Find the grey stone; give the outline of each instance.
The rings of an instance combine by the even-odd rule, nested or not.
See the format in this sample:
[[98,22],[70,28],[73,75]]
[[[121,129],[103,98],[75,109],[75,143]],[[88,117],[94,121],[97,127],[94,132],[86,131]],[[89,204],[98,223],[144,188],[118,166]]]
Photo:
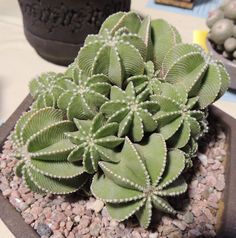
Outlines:
[[37,227],[37,233],[41,236],[50,236],[52,234],[52,230],[50,228],[47,224],[39,223]]

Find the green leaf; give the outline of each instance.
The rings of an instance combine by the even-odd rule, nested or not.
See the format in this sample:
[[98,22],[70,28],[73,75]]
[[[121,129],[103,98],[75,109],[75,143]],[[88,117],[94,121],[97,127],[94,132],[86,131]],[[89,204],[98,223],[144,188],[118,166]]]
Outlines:
[[41,190],[33,181],[30,175],[29,174],[27,167],[24,166],[22,171],[23,173],[23,178],[26,185],[31,191],[39,194],[45,194],[45,191]]
[[138,50],[133,46],[128,43],[124,42],[125,43],[118,43],[117,46],[122,64],[123,70],[124,68],[125,76],[127,77],[135,75],[143,74],[144,70],[144,62],[142,57]]
[[154,49],[155,59],[156,69],[160,69],[165,56],[168,51],[174,46],[178,43],[180,43],[180,38],[176,36],[178,36],[178,35],[174,29],[173,31],[173,27],[165,21],[161,19],[156,19],[158,20],[154,20],[151,22],[152,30],[152,36],[154,44]]
[[137,33],[140,27],[141,21],[138,15],[134,12],[128,12],[123,15],[117,23],[112,29],[112,34],[113,34],[119,29],[123,27],[126,27],[129,31],[133,33]]
[[[62,121],[57,123],[56,123],[49,126],[47,128],[31,137],[31,138],[28,143],[27,147],[29,152],[40,152],[38,151],[45,152],[51,152],[59,150],[65,150],[72,147],[72,144],[67,140],[64,141],[65,145],[60,141],[66,138],[65,137],[64,133],[67,132],[75,131],[75,127],[73,123],[69,121]],[[59,142],[59,144],[55,145],[54,144],[56,143]],[[50,146],[53,146],[49,148],[46,148]]]
[[58,108],[62,109],[62,110],[66,111],[70,102],[74,95],[73,94],[73,93],[69,91],[65,91],[65,92],[60,95],[62,96],[59,96],[57,103]]
[[141,109],[137,112],[139,112],[139,116],[141,117],[144,129],[144,131],[149,132],[153,132],[157,127],[157,123],[153,118],[151,115],[151,114],[144,110]]
[[156,196],[152,196],[152,202],[155,208],[159,210],[160,211],[167,213],[174,214],[176,214],[176,212],[168,202],[164,199],[160,197]]
[[101,138],[106,137],[111,135],[115,135],[117,133],[118,129],[118,124],[116,123],[109,123],[107,124],[102,127],[95,133],[94,138],[98,139]]
[[119,21],[126,13],[124,12],[117,12],[117,13],[110,15],[103,23],[100,29],[99,34],[102,34],[105,30],[106,29],[110,31],[112,30]]
[[50,177],[63,178],[69,178],[77,176],[83,173],[84,171],[83,167],[79,164],[75,164],[65,161],[43,161],[32,159],[31,161],[31,165],[34,170],[36,170],[41,173]]
[[116,48],[111,48],[109,58],[110,56],[110,59],[108,71],[108,75],[111,82],[116,85],[120,87],[122,87],[123,79],[123,73],[122,66],[120,60],[118,49],[115,47]]
[[170,184],[174,182],[179,176],[182,172],[185,167],[185,157],[183,152],[177,149],[175,149],[167,153],[167,164],[164,173],[160,182],[158,185],[157,189],[161,189],[165,188]]
[[123,143],[124,139],[122,138],[117,137],[112,135],[113,136],[109,136],[99,139],[96,140],[96,144],[100,145],[104,147],[112,149],[116,147],[122,143]]
[[218,95],[217,99],[221,97],[227,90],[230,84],[230,79],[229,75],[226,70],[224,66],[222,64],[218,64],[219,69],[221,77],[221,86],[220,91]]
[[144,206],[141,207],[135,214],[139,222],[142,227],[146,228],[150,225],[152,213],[152,206],[151,199],[147,199]]
[[158,191],[157,190],[157,195],[160,196],[175,196],[185,193],[187,189],[187,183],[185,181],[182,177],[180,177],[176,180],[166,188],[162,190]]
[[139,115],[135,112],[134,113],[133,120],[131,130],[132,128],[131,133],[131,135],[134,142],[136,142],[141,141],[144,135],[144,133],[142,121]]
[[181,43],[176,45],[169,50],[165,56],[161,69],[161,73],[163,77],[170,69],[175,63],[177,61],[182,57],[188,54],[193,53],[201,53],[199,47],[193,44],[191,44]]
[[161,178],[163,174],[166,165],[167,155],[167,150],[166,146],[165,141],[162,135],[154,133],[148,138],[148,140],[144,142],[146,143],[136,144],[135,145],[135,146],[138,152],[145,164],[148,172],[150,176],[152,186],[156,186],[158,182]]
[[94,171],[94,167],[92,161],[91,155],[88,148],[87,148],[84,153],[83,156],[83,165],[85,169],[86,172],[90,174],[92,174],[96,171]]
[[[149,183],[146,170],[143,163],[136,150],[132,144],[128,139],[126,139],[122,151],[117,155],[120,159],[120,162],[118,164],[114,164],[106,162],[99,162],[100,166],[104,172],[107,177],[112,180],[119,185],[122,186],[130,188],[131,187],[135,189],[139,188],[144,187]],[[135,185],[130,185],[133,183]]]
[[199,92],[198,97],[199,95],[199,104],[201,109],[205,108],[206,107],[215,101],[220,91],[221,87],[221,81],[220,72],[218,67],[219,66],[211,64],[213,65],[209,65],[208,69],[202,81],[202,85]]
[[100,109],[102,113],[104,113],[108,116],[110,116],[115,115],[113,114],[119,111],[125,109],[123,108],[127,106],[128,105],[124,102],[122,102],[118,100],[116,101],[109,101],[103,104]]
[[88,76],[89,74],[90,76],[93,65],[94,60],[98,53],[100,49],[103,45],[102,43],[97,42],[97,43],[85,45],[84,47],[80,49],[78,56],[78,60],[79,68],[84,71]]
[[28,169],[28,172],[30,177],[33,182],[39,189],[52,194],[67,194],[72,193],[76,191],[83,186],[87,179],[87,175],[85,173],[76,177],[63,179],[63,178],[58,179],[49,177],[37,172],[37,171],[32,169]]
[[191,53],[185,55],[181,57],[173,64],[164,77],[164,80],[172,84],[177,83],[179,83],[184,84],[188,93],[194,86],[202,77],[207,69],[207,65],[206,65],[204,57],[199,53]]
[[[94,196],[105,201],[105,202],[118,203],[130,201],[134,201],[139,199],[143,196],[142,192],[135,190],[134,190],[127,188],[122,187],[118,185],[108,178],[103,175],[99,176],[100,175],[96,174],[93,179],[91,187],[91,190]],[[120,210],[116,211],[119,212],[119,211]]]
[[186,118],[184,120],[177,132],[170,138],[168,142],[173,146],[171,147],[177,148],[181,148],[185,146],[188,142],[190,138],[191,134],[190,125]]
[[124,34],[121,36],[121,40],[122,40],[129,43],[135,47],[140,53],[144,61],[145,59],[146,61],[147,54],[147,50],[146,46],[144,42],[138,35],[134,34]]
[[22,138],[24,142],[25,143],[30,137],[38,132],[43,129],[53,124],[62,120],[64,115],[62,111],[51,108],[45,108],[34,112],[27,121],[27,122],[22,129]]
[[120,123],[119,125],[118,136],[121,137],[127,135],[132,125],[133,118],[134,116],[132,112],[129,112]]
[[77,146],[68,156],[67,160],[70,162],[73,162],[82,160],[82,156],[83,156],[85,150],[84,148],[84,144]]
[[183,122],[183,118],[184,117],[180,116],[160,128],[160,132],[163,136],[165,139],[166,140],[167,140],[173,136],[179,129],[181,126]]
[[153,46],[151,36],[151,20],[150,16],[146,16],[142,22],[139,30],[138,35],[141,37],[145,44],[147,48],[147,54],[146,61],[154,59],[153,58]]
[[137,201],[131,202],[118,204],[108,203],[106,205],[108,212],[112,218],[118,220],[118,221],[122,221],[127,219],[130,217],[141,208],[144,204],[145,200],[139,200],[141,201]]

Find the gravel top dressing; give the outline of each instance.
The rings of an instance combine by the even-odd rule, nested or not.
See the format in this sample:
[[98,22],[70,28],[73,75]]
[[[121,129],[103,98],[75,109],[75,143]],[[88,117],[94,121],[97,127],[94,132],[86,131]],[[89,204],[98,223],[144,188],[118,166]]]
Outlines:
[[31,225],[42,238],[83,238],[95,237],[108,238],[128,237],[139,238],[158,238],[205,237],[207,238],[216,236],[216,230],[218,215],[218,209],[223,205],[222,198],[225,185],[224,168],[227,147],[225,134],[219,125],[215,126],[214,132],[210,131],[201,144],[204,144],[204,153],[198,153],[198,158],[194,159],[193,168],[188,171],[186,178],[190,183],[188,191],[185,195],[177,198],[173,203],[177,209],[181,211],[176,217],[166,216],[160,216],[159,212],[155,210],[151,227],[147,230],[140,228],[135,218],[132,218],[125,222],[119,223],[111,219],[107,211],[102,202],[92,197],[89,200],[84,193],[84,196],[76,194],[64,197],[62,196],[44,196],[32,193],[23,183],[22,180],[14,175],[14,168],[17,160],[11,156],[12,152],[12,145],[10,140],[6,141],[3,151],[0,158],[0,188],[3,194],[20,213],[27,224]]

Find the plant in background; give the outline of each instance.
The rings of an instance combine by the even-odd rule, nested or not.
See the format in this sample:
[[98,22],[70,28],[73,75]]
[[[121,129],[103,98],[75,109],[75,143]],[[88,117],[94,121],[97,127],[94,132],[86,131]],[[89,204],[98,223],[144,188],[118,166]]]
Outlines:
[[198,46],[181,43],[180,35],[175,28],[163,20],[151,21],[148,16],[142,20],[133,12],[120,12],[111,16],[105,21],[97,35],[89,35],[74,62],[68,68],[64,74],[45,74],[30,83],[30,91],[35,100],[33,109],[22,116],[16,126],[12,137],[18,154],[19,162],[15,172],[22,177],[31,191],[63,194],[73,192],[82,187],[86,180],[92,178],[91,190],[94,196],[105,201],[110,215],[120,221],[135,215],[142,226],[149,227],[153,208],[168,213],[177,214],[168,201],[169,197],[180,195],[186,191],[187,185],[184,179],[184,172],[191,166],[198,147],[198,139],[207,131],[207,107],[224,94],[229,84],[229,77],[220,61],[215,61]]
[[219,8],[209,13],[208,19],[207,20],[207,24],[210,29],[210,31],[208,35],[208,37],[212,44],[214,48],[226,58],[235,62],[236,62],[236,7],[236,0],[232,0],[230,1],[225,1],[223,5]]

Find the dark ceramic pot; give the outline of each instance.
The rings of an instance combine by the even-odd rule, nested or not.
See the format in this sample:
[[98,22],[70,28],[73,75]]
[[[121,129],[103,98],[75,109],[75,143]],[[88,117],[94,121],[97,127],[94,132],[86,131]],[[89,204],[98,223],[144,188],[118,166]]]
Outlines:
[[47,60],[62,65],[69,65],[77,55],[80,48],[83,44],[85,37],[89,34],[97,34],[102,23],[108,16],[118,11],[128,11],[130,8],[130,0],[18,0],[23,16],[24,29],[25,35],[30,44],[34,47],[38,54]]
[[236,90],[236,63],[233,62],[225,58],[220,54],[214,50],[209,40],[207,40],[207,47],[209,50],[209,52],[212,52],[214,58],[218,60],[221,60],[225,66],[230,76],[231,80],[230,89]]

